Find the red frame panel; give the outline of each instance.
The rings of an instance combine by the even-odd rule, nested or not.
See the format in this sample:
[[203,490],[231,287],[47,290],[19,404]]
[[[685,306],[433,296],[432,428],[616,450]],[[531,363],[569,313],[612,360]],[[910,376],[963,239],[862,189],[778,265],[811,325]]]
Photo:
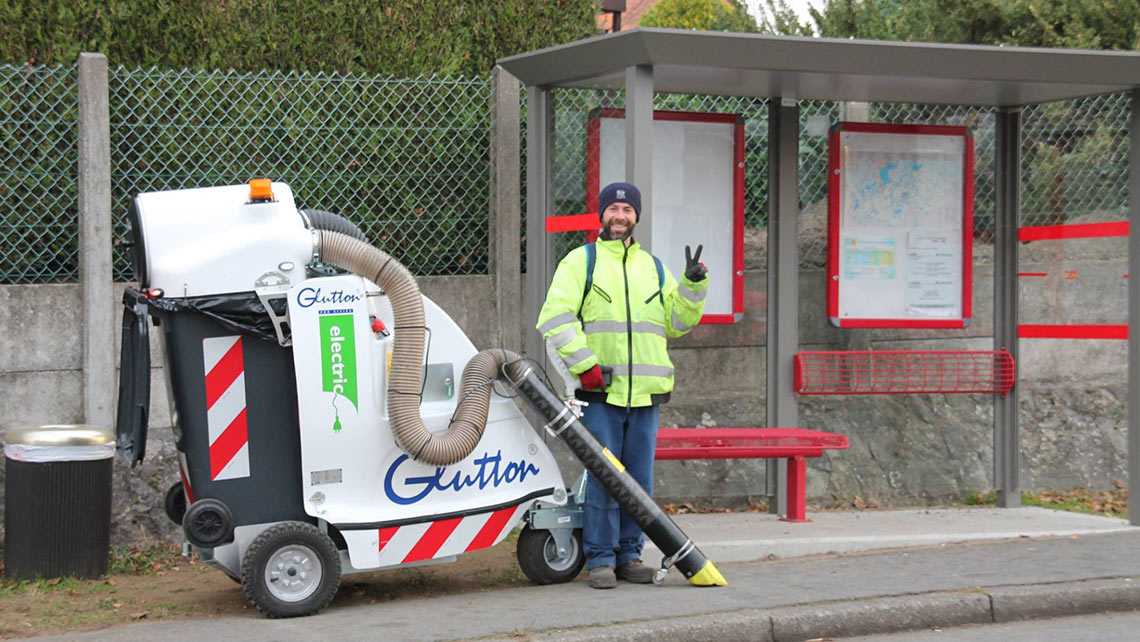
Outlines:
[[[838,320],[838,328],[965,328],[972,318],[972,264],[974,169],[974,141],[968,127],[956,126],[839,122],[829,132],[828,181],[827,317]],[[839,238],[841,177],[840,172],[840,136],[842,132],[858,132],[896,134],[962,136],[965,140],[965,158],[963,167],[962,318],[950,320],[936,319],[839,319]]]
[[1129,335],[1129,325],[1092,324],[1078,325],[1038,324],[1018,324],[1018,338],[1023,339],[1076,339],[1099,340],[1127,340]]
[[1082,224],[1067,224],[1046,226],[1020,227],[1018,231],[1018,241],[1025,242],[1044,240],[1117,237],[1129,235],[1129,221],[1124,221]]
[[[734,227],[733,258],[732,314],[704,314],[701,319],[700,324],[735,324],[741,319],[744,311],[744,275],[745,167],[744,122],[738,114],[727,114],[654,110],[654,121],[708,122],[734,124],[733,223]],[[597,196],[600,189],[600,123],[602,118],[625,118],[625,109],[605,108],[592,111],[587,124],[587,205],[596,222],[598,215],[598,203]],[[596,240],[598,231],[596,223],[591,231],[587,231],[587,243]]]

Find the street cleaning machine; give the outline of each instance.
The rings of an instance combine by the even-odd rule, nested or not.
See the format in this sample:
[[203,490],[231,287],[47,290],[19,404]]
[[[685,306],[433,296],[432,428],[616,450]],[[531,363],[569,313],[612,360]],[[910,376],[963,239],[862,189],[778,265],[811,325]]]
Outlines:
[[[356,226],[332,212],[297,209],[289,185],[260,178],[241,185],[139,194],[130,208],[132,261],[139,286],[126,288],[117,425],[117,448],[133,467],[144,459],[149,418],[150,378],[149,326],[158,326],[181,480],[167,492],[165,508],[200,557],[239,582],[251,603],[270,618],[309,615],[329,604],[343,574],[445,561],[501,542],[521,522],[517,559],[526,576],[539,585],[571,581],[585,563],[581,542],[582,483],[569,491],[542,432],[560,437],[666,554],[658,580],[674,565],[695,585],[724,585],[723,576],[582,425],[573,405],[557,395],[536,363],[503,349],[478,352],[452,318],[421,293],[411,273],[389,254],[369,244]],[[546,424],[534,430],[512,398],[521,397]]]

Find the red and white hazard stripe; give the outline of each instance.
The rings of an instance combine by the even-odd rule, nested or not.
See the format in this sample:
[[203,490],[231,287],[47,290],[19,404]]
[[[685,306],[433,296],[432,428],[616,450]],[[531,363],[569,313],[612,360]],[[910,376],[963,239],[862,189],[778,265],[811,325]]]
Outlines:
[[188,464],[185,453],[178,451],[178,458],[180,477],[188,504],[194,503],[194,496],[193,489],[189,481],[188,468]]
[[205,367],[205,379],[210,469],[211,479],[215,481],[250,477],[250,467],[246,409],[246,394],[241,336],[228,336],[203,339],[203,352]]
[[530,502],[491,512],[431,522],[379,529],[379,567],[391,566],[456,555],[492,546],[498,543],[508,534]]

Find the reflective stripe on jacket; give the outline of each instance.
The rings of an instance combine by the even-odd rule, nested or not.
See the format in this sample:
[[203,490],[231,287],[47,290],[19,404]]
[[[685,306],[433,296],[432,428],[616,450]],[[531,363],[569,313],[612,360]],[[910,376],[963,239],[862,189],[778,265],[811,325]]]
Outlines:
[[603,241],[596,242],[596,258],[591,293],[583,299],[587,268],[587,254],[584,246],[572,250],[558,265],[536,326],[546,340],[550,341],[572,374],[577,376],[597,365],[613,367],[612,380],[606,391],[606,402],[614,405],[636,407],[652,405],[654,395],[670,394],[674,385],[673,366],[667,352],[666,338],[682,336],[698,323],[703,313],[708,278],[694,284],[683,277],[680,286],[667,269],[664,273],[665,283],[661,289],[654,259],[634,241],[627,250],[621,240]]

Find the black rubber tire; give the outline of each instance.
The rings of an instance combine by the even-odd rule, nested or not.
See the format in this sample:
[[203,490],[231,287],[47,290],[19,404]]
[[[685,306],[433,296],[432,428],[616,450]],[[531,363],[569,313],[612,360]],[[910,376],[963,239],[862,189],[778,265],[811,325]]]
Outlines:
[[188,508],[187,498],[181,481],[174,483],[167,491],[164,500],[164,509],[166,514],[170,520],[179,525],[183,525],[183,520]]
[[234,535],[234,521],[231,510],[222,502],[211,498],[197,500],[187,510],[182,522],[184,533],[191,544],[200,548],[213,548],[233,541]]
[[312,524],[295,521],[274,524],[257,536],[245,551],[241,565],[242,587],[251,604],[269,618],[283,618],[313,615],[328,605],[338,590],[341,577],[341,568],[339,554],[332,539]]
[[534,583],[541,585],[565,583],[574,579],[581,571],[585,563],[585,557],[582,541],[581,529],[574,529],[571,550],[566,558],[558,559],[553,536],[549,530],[538,530],[525,526],[519,535],[516,554],[519,565],[524,574]]

